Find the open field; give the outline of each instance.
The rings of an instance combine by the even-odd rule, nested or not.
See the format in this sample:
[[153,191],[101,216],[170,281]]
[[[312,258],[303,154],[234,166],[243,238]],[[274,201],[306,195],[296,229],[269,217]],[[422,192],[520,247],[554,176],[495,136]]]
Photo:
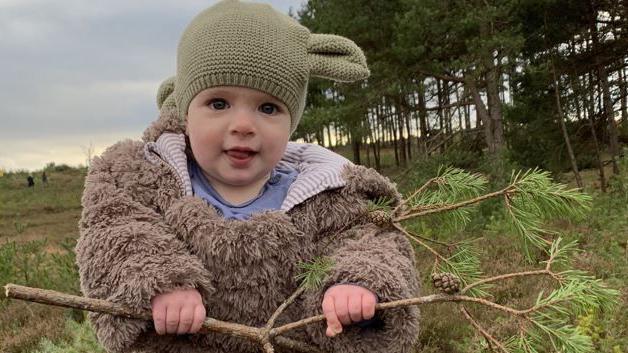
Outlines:
[[[48,172],[49,182],[45,187],[36,173],[36,188],[26,188],[26,173],[9,173],[0,178],[0,285],[9,282],[78,293],[78,283],[72,248],[78,235],[77,224],[81,213],[80,202],[85,170],[68,169]],[[625,170],[611,182],[612,190],[608,195],[601,195],[597,189],[595,171],[587,170],[582,173],[587,183],[586,190],[594,196],[593,206],[589,214],[581,220],[571,221],[558,219],[552,222],[555,229],[560,230],[566,239],[578,239],[582,251],[576,260],[576,266],[602,279],[610,286],[622,291],[621,302],[614,313],[593,313],[574,319],[582,330],[593,337],[597,351],[612,353],[628,352],[628,310],[626,285],[628,278],[628,174]],[[0,353],[14,353],[93,352],[98,350],[91,330],[80,312],[9,300],[2,298],[0,302]],[[488,274],[502,273],[532,266],[526,263],[518,243],[514,241],[496,205],[481,207],[473,214],[473,220],[463,232],[448,232],[438,227],[421,231],[440,240],[454,241],[472,237],[478,239],[479,248],[490,242],[492,249],[482,253],[483,270]],[[434,305],[423,308],[422,334],[420,338],[421,352],[472,352],[477,347],[479,339],[472,339],[471,329],[466,325],[460,325],[460,313],[448,305]],[[406,192],[427,180],[425,176],[435,172],[434,165],[415,166],[408,172],[387,165],[386,173]],[[496,289],[494,299],[503,303],[526,303],[534,289],[526,287],[526,283],[510,281]],[[427,284],[431,257],[419,250],[417,260],[424,277],[426,294],[434,290]],[[497,321],[493,329],[498,333],[508,328],[508,323]],[[486,318],[483,312],[474,313],[479,319]],[[571,176],[559,176],[566,182],[570,182]]]

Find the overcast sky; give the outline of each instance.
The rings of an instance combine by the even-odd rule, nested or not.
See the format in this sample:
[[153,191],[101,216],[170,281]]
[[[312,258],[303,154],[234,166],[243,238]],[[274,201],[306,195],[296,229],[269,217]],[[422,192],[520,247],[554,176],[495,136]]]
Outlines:
[[[177,42],[181,33],[187,24],[197,13],[216,2],[212,0],[199,1],[195,0],[0,0],[0,167],[6,170],[25,169],[41,169],[47,162],[64,163],[72,165],[85,164],[86,150],[91,144],[98,155],[108,146],[123,138],[139,139],[143,131],[157,116],[155,94],[161,80],[174,74]],[[297,11],[303,0],[259,0],[287,13],[290,7]]]

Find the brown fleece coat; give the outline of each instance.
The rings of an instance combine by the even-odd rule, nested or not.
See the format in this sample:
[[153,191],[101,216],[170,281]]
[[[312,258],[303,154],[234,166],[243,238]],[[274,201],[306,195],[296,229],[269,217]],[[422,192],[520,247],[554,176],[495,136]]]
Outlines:
[[[144,157],[144,143],[155,140],[164,132],[183,133],[183,127],[173,114],[161,112],[163,116],[144,132],[144,142],[126,140],[113,145],[100,157],[94,159],[85,183],[79,241],[76,247],[82,291],[88,297],[98,298],[150,311],[150,297],[178,288],[193,287],[201,291],[208,317],[261,327],[275,310],[299,286],[294,276],[300,273],[297,264],[323,255],[330,256],[336,265],[320,289],[307,291],[276,321],[278,325],[321,313],[321,302],[326,289],[335,284],[345,283],[358,284],[376,293],[382,302],[417,296],[419,288],[413,249],[405,237],[398,232],[381,229],[365,220],[367,200],[380,197],[400,199],[392,183],[372,170],[361,166],[349,165],[343,170],[346,186],[317,194],[289,210],[260,213],[245,221],[223,219],[202,199],[182,195],[181,182],[167,162],[153,164]],[[151,322],[91,313],[90,317],[100,342],[110,352],[236,353],[261,352],[257,345],[242,339],[216,333],[189,335],[156,335]],[[325,352],[411,352],[417,339],[419,314],[416,306],[378,312],[379,324],[364,328],[349,326],[338,336],[329,339],[325,334],[325,323],[321,322],[290,332],[287,336],[319,347]]]

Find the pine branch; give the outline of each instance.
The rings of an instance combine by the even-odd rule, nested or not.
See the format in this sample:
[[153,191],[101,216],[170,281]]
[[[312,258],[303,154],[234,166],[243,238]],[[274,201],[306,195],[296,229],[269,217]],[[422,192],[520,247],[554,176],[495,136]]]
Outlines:
[[[136,319],[147,320],[153,320],[150,312],[139,311],[102,300],[76,296],[45,289],[33,288],[8,283],[5,287],[7,297],[50,305],[67,307]],[[201,332],[209,331],[222,333],[244,338],[263,345],[275,337],[287,332],[307,325],[325,320],[325,316],[321,314],[274,328],[265,334],[265,328],[260,328],[208,318],[204,322]],[[485,299],[460,295],[433,294],[425,296],[405,299],[376,304],[376,310],[384,310],[414,305],[419,305],[449,302],[464,302],[480,304],[502,312],[516,316],[522,316],[528,310],[519,310],[495,303]],[[311,352],[314,348],[302,343],[304,347],[303,351]]]
[[475,287],[480,285],[504,280],[518,277],[522,277],[542,275],[551,275],[551,271],[545,270],[536,270],[534,271],[529,271],[513,273],[505,274],[488,278],[483,279],[472,283],[463,288],[460,292],[463,294]]
[[396,214],[406,206],[406,204],[410,203],[415,197],[421,193],[426,189],[433,183],[437,181],[438,177],[430,179],[426,182],[419,188],[410,196],[405,199],[393,210],[393,214]]
[[449,260],[442,255],[437,251],[418,238],[412,235],[399,224],[397,223],[393,223],[393,227],[398,230],[404,234],[409,238],[413,240],[425,248],[433,254],[439,259],[447,263]]
[[301,286],[285,301],[280,305],[272,315],[265,326],[266,331],[270,331],[274,325],[275,322],[279,315],[291,304],[305,291],[305,286]]
[[320,287],[326,275],[330,272],[333,267],[334,263],[332,259],[327,257],[319,257],[307,263],[303,262],[298,264],[298,266],[302,271],[299,275],[295,276],[295,280],[303,282],[301,286],[307,289],[312,289]]
[[455,274],[465,287],[470,283],[478,283],[466,290],[473,296],[484,297],[488,296],[487,289],[487,283],[491,282],[479,283],[482,273],[480,269],[480,261],[476,252],[468,247],[461,247],[458,252],[448,258],[448,262],[439,266],[441,272],[451,272]]
[[[523,238],[526,244],[531,242],[536,248],[545,249],[551,245],[550,241],[544,239],[542,235],[554,233],[542,227],[543,220],[553,217],[581,217],[589,208],[591,198],[577,189],[566,189],[565,185],[552,182],[549,173],[535,169],[524,172],[513,173],[510,184],[503,189],[479,196],[474,196],[484,189],[486,182],[481,176],[470,174],[458,169],[451,168],[446,170],[436,178],[431,179],[402,203],[404,205],[415,199],[417,195],[423,195],[409,208],[394,213],[393,222],[399,223],[406,220],[446,212],[451,212],[455,222],[465,224],[468,220],[468,215],[464,209],[469,206],[474,205],[492,198],[503,197],[506,208],[512,226]],[[426,189],[432,185],[438,185],[438,190],[431,192]],[[526,253],[529,253],[526,245]]]
[[568,260],[568,256],[576,250],[576,242],[574,241],[562,246],[561,245],[562,238],[558,238],[551,244],[550,255],[549,260],[541,262],[546,264],[545,269],[504,274],[483,279],[470,284],[461,290],[461,294],[463,294],[474,287],[483,284],[501,281],[513,278],[543,275],[548,275],[561,284],[563,280],[563,276],[550,270],[553,264],[562,264]]
[[510,187],[491,193],[486,194],[475,198],[453,204],[446,205],[437,208],[403,215],[396,217],[393,221],[398,223],[402,221],[418,217],[454,210],[464,207],[479,203],[486,200],[502,195],[510,191]]

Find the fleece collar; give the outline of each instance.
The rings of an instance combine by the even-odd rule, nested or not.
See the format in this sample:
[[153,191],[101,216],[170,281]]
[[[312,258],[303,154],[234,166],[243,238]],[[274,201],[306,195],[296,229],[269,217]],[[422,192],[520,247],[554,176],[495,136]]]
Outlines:
[[[306,200],[326,190],[338,188],[345,186],[346,182],[342,175],[344,167],[352,164],[349,160],[320,146],[312,144],[289,142],[284,155],[278,166],[297,170],[299,174],[288,190],[286,198],[281,206],[281,210],[287,211]],[[190,178],[187,167],[187,161],[185,137],[183,133],[164,132],[153,142],[146,142],[144,151],[145,157],[154,164],[164,163],[173,170],[178,179],[183,195],[193,195]]]

